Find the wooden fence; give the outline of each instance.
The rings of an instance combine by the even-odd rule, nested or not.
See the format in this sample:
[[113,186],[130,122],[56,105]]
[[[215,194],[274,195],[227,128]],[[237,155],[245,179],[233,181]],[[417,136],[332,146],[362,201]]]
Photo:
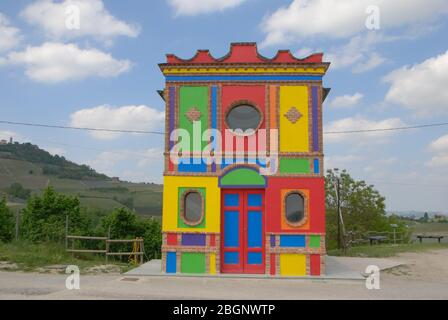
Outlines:
[[[108,264],[108,256],[129,256],[131,260],[136,263],[140,262],[141,265],[144,261],[144,242],[143,238],[127,239],[111,239],[108,237],[79,236],[74,235],[66,235],[66,251],[73,254],[78,253],[94,253],[105,254],[106,262]],[[75,240],[105,241],[105,250],[97,249],[75,249]],[[112,252],[109,245],[113,243],[133,243],[133,250],[130,252]]]

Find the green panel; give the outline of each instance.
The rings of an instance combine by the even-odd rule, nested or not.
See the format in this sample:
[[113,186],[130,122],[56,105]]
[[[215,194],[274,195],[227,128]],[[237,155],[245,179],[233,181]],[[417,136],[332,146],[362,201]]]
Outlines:
[[310,235],[309,244],[310,247],[313,248],[319,248],[320,246],[320,241],[321,239],[319,235]]
[[202,133],[209,128],[208,124],[209,112],[208,104],[209,98],[208,87],[204,86],[183,86],[180,88],[179,99],[179,128],[185,129],[189,132],[191,139],[193,138],[193,123],[187,118],[185,114],[194,107],[202,114],[199,120],[201,124],[201,137],[198,137],[202,142],[202,144],[195,145],[192,140],[190,148],[194,151],[202,151],[205,146],[207,145],[207,141],[202,141]]
[[204,253],[185,252],[181,254],[181,273],[205,273],[206,271],[206,260],[205,253]]
[[309,159],[305,159],[285,158],[281,158],[280,161],[280,173],[283,174],[287,174],[306,173],[310,173],[310,163]]
[[[181,188],[178,188],[178,219],[178,227],[181,228],[205,228],[206,224],[206,196],[206,192],[205,188],[179,187]],[[202,196],[204,200],[204,217],[201,223],[197,225],[193,226],[186,225],[181,217],[181,212],[182,200],[183,202],[182,196],[186,190],[194,190],[199,192]]]
[[264,186],[265,184],[265,179],[261,176],[255,171],[250,169],[242,168],[231,171],[227,174],[223,176],[220,182],[221,186],[227,186],[249,185]]

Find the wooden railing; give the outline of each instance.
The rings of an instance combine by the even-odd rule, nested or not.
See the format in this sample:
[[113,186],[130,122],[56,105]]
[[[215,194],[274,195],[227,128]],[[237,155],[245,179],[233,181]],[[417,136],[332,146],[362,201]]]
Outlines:
[[[80,236],[72,235],[66,235],[66,251],[73,254],[78,253],[94,253],[105,254],[106,262],[107,264],[109,256],[129,256],[131,261],[142,264],[144,261],[144,242],[143,238],[127,239],[110,239],[106,237]],[[105,241],[105,250],[97,249],[75,249],[75,240]],[[112,252],[109,245],[113,243],[133,243],[133,250],[130,252]]]

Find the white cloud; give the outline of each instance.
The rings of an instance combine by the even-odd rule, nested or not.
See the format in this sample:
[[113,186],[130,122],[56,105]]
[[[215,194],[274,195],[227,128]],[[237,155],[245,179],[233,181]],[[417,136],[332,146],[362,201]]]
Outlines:
[[330,103],[330,106],[336,108],[349,108],[354,106],[358,104],[364,96],[362,93],[356,92],[358,93],[356,93],[352,95],[344,95],[335,97]]
[[221,11],[239,6],[247,0],[168,0],[168,2],[175,11],[176,15],[180,15],[191,16],[201,14],[214,12]]
[[322,50],[313,50],[312,48],[308,47],[304,47],[298,50],[294,53],[294,56],[301,58],[302,57],[304,58],[310,55],[315,52],[322,52]]
[[390,86],[385,99],[387,102],[396,103],[413,111],[417,116],[448,115],[448,90],[445,89],[448,82],[448,51],[443,54],[426,60],[411,67],[405,66],[390,73],[384,79]]
[[[131,130],[148,131],[163,127],[164,123],[164,112],[142,105],[133,105],[118,107],[113,107],[105,105],[94,107],[77,111],[70,116],[71,120],[70,125],[78,127],[85,127],[120,130]],[[91,131],[90,133],[94,138],[101,139],[113,139],[122,135],[121,133],[96,131]]]
[[135,183],[148,182],[163,184],[163,176],[161,173],[163,170],[163,161],[160,161],[158,165],[158,172],[143,172],[140,170],[136,171],[128,170],[123,170],[119,175],[121,180],[126,181],[130,181]]
[[141,158],[138,162],[137,165],[140,167],[145,167],[153,165],[155,161],[159,162],[161,158],[162,160],[163,158],[163,152],[161,149],[155,148],[151,148],[146,150],[142,153]]
[[129,159],[127,154],[114,151],[103,151],[96,156],[93,160],[86,161],[86,163],[97,171],[109,175],[112,173],[114,168],[118,162],[123,161]]
[[43,146],[42,149],[46,150],[48,152],[53,155],[57,155],[62,156],[66,154],[66,150],[63,148],[53,147],[49,147]]
[[[404,123],[398,118],[391,118],[377,121],[366,119],[362,117],[349,117],[343,119],[334,121],[324,126],[324,132],[336,132],[345,131],[362,130],[385,129],[404,126]],[[375,132],[368,132],[344,134],[333,134],[327,133],[324,135],[325,143],[334,143],[347,142],[360,144],[383,143],[387,141],[387,138],[393,135],[394,131],[377,131]]]
[[129,70],[132,64],[129,60],[116,60],[109,54],[96,49],[82,49],[74,44],[65,44],[48,42],[38,47],[27,47],[23,52],[10,52],[2,64],[17,65],[25,65],[26,75],[33,81],[45,83],[56,83],[71,80],[77,80],[93,76],[104,77],[113,77]]
[[19,29],[12,26],[11,25],[8,18],[0,12],[0,52],[4,52],[9,50],[17,46],[21,42],[22,36]]
[[377,162],[383,165],[390,165],[398,162],[398,159],[395,157],[391,157],[387,158],[379,159]]
[[[105,41],[110,42],[115,36],[121,36],[136,37],[139,33],[139,28],[117,19],[108,12],[101,0],[66,0],[62,2],[55,2],[52,0],[40,0],[29,5],[20,14],[29,24],[34,25],[42,29],[49,38],[56,39],[69,38],[67,39],[89,36]],[[66,20],[71,16],[66,12],[67,6],[75,6],[79,8],[80,25],[80,29],[70,28],[66,28]]]
[[325,60],[331,62],[331,68],[335,70],[350,67],[354,73],[360,73],[369,71],[379,66],[387,60],[375,51],[375,46],[380,43],[387,42],[394,40],[397,37],[387,37],[381,34],[375,33],[369,33],[365,35],[357,35],[353,37],[344,45],[332,48],[328,52],[325,57]]
[[436,152],[444,152],[448,153],[448,135],[443,135],[445,136],[440,137],[432,142],[431,142],[430,146],[430,150]]
[[444,167],[448,168],[448,135],[444,135],[435,140],[431,142],[429,146],[429,150],[436,154],[425,164],[429,167]]
[[136,149],[130,149],[108,150],[101,152],[96,155],[94,159],[83,161],[96,170],[109,176],[118,176],[122,180],[127,181],[140,182],[144,181],[149,182],[162,182],[163,162],[163,150],[155,148],[144,149],[146,150]]
[[360,63],[353,68],[353,72],[356,73],[361,73],[369,71],[374,69],[382,64],[387,60],[375,51],[368,56],[368,60]]
[[432,168],[441,167],[448,167],[448,154],[444,154],[440,155],[437,155],[432,157],[426,164],[429,167],[434,167]]
[[341,155],[337,155],[333,156],[329,156],[324,158],[325,164],[325,168],[335,168],[346,169],[352,165],[353,163],[361,161],[363,159],[361,156],[355,155],[347,155],[339,156]]
[[375,5],[380,8],[380,28],[384,29],[428,22],[443,14],[448,13],[448,7],[445,0],[433,0],[429,6],[427,0],[335,0],[293,0],[289,6],[280,8],[270,15],[266,17],[262,23],[262,28],[266,35],[263,45],[273,45],[322,35],[331,38],[346,38],[367,30],[365,23],[368,16],[366,10],[368,6]]
[[18,133],[11,131],[4,131],[0,130],[0,140],[7,140],[9,143],[10,138],[12,137],[14,141],[17,140],[21,139],[21,137]]

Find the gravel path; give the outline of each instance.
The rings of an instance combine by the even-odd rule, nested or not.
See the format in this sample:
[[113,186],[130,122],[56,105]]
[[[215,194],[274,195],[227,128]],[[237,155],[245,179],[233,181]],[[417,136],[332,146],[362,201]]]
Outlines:
[[54,274],[44,274],[13,272],[0,272],[0,299],[448,299],[448,250],[442,250],[414,253],[405,253],[393,258],[405,265],[381,272],[381,290],[367,290],[363,281],[327,280],[242,279],[202,278],[129,277],[110,275],[89,275],[81,276],[81,290],[66,290],[65,285],[66,275]]

